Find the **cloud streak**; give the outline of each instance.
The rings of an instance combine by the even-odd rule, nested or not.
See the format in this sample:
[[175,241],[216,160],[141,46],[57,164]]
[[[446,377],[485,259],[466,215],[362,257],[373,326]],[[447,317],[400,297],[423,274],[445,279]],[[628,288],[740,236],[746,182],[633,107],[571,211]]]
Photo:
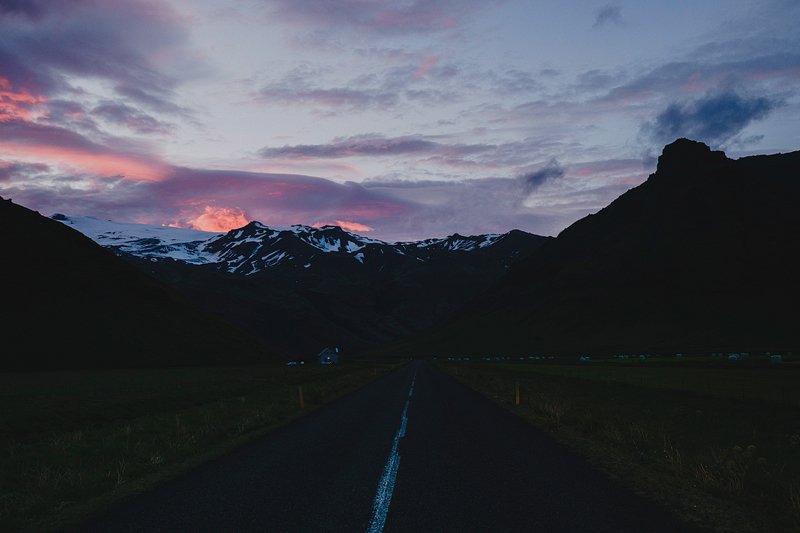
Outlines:
[[[800,54],[789,52],[759,53],[742,58],[720,57],[710,56],[694,60],[668,62],[629,79],[623,83],[609,88],[608,92],[597,99],[596,103],[631,104],[645,104],[662,95],[697,95],[722,87],[730,87],[740,84],[752,85],[765,84],[783,84],[787,86],[795,85],[800,79]],[[606,82],[610,86],[620,77],[619,73],[607,73]],[[697,54],[702,56],[702,50],[698,50]]]
[[[8,156],[19,158],[32,158],[43,161],[56,162],[69,167],[100,175],[123,175],[135,180],[157,180],[163,178],[165,165],[154,155],[131,150],[113,149],[93,141],[82,135],[69,129],[15,119],[0,121],[0,150]],[[116,144],[122,147],[130,144],[120,139]]]
[[463,0],[373,0],[366,2],[362,0],[271,0],[272,13],[289,22],[309,26],[336,27],[378,34],[398,35],[448,31],[460,27],[466,19],[480,9],[490,6],[495,1]]
[[469,145],[461,144],[450,145],[434,141],[421,136],[386,137],[378,134],[367,134],[335,139],[327,144],[285,146],[276,148],[268,147],[262,148],[258,153],[264,158],[327,158],[362,157],[382,157],[415,154],[434,154],[452,156],[464,156],[493,150],[495,146],[482,144],[473,144]]
[[132,131],[141,134],[168,134],[174,131],[174,125],[162,121],[132,106],[122,103],[111,101],[104,101],[92,109],[92,115],[102,118],[111,123],[124,126]]

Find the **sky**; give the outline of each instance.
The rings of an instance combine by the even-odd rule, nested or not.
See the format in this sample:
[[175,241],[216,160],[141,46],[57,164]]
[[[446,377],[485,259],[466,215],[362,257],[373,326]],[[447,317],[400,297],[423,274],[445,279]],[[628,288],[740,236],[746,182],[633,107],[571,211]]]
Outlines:
[[795,0],[700,0],[600,2],[565,0],[0,0],[0,195],[47,215],[57,213],[225,232],[253,220],[272,226],[333,224],[372,237],[391,241],[502,232],[515,228],[551,236],[648,178],[664,145],[682,136],[698,140],[733,157],[800,150],[800,3]]

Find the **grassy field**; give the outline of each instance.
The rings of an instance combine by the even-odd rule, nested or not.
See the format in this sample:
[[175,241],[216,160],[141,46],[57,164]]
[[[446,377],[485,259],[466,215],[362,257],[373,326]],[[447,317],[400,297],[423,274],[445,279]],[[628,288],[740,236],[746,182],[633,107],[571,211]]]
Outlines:
[[755,361],[742,365],[722,360],[643,361],[642,362],[593,361],[581,364],[552,361],[498,362],[440,362],[440,366],[470,386],[553,434],[556,438],[581,452],[607,473],[671,509],[688,524],[700,530],[736,532],[775,531],[800,531],[800,365],[791,363],[773,366]]
[[[0,374],[0,531],[52,530],[74,524],[110,503],[139,492],[295,418],[360,387],[392,369],[394,365],[353,363],[336,366],[268,366]],[[299,406],[302,386],[304,408]]]

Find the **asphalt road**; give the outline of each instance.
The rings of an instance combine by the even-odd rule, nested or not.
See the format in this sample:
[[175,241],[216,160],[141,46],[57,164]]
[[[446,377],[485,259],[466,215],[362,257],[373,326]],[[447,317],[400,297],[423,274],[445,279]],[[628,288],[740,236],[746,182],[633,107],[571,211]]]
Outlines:
[[672,532],[684,530],[664,512],[599,473],[582,459],[541,432],[424,362],[414,362],[354,393],[256,441],[116,507],[85,526],[81,531],[413,531],[417,531]]

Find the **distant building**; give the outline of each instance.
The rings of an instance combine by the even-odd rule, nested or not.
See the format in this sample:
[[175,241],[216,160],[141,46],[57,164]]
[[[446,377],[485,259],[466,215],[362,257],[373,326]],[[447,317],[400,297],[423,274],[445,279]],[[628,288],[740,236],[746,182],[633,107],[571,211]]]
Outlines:
[[323,350],[319,353],[317,357],[320,364],[325,365],[338,364],[340,361],[339,347],[328,347]]

